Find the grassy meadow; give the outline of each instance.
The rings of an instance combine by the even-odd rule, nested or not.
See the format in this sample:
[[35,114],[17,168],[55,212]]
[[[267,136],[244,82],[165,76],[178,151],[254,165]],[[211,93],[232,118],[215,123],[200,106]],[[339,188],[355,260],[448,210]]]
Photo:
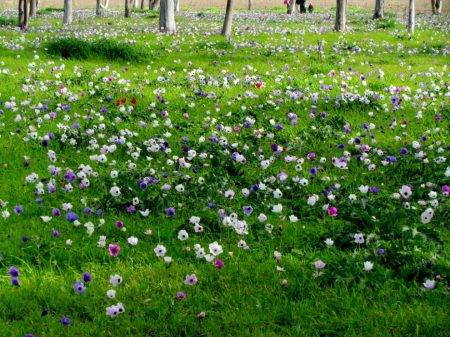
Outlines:
[[235,12],[232,38],[220,37],[223,10],[177,13],[178,34],[169,36],[158,32],[158,12],[137,11],[130,20],[113,11],[98,19],[92,10],[76,11],[73,25],[62,27],[62,12],[47,10],[32,19],[26,34],[15,27],[16,12],[5,10],[0,18],[0,321],[0,336],[312,336],[450,336],[449,293],[450,95],[450,16],[417,16],[416,34],[408,37],[404,18],[393,13],[378,21],[371,20],[371,11],[350,8],[347,33],[333,33],[334,12],[324,10],[305,16],[284,14],[284,7],[269,11]]

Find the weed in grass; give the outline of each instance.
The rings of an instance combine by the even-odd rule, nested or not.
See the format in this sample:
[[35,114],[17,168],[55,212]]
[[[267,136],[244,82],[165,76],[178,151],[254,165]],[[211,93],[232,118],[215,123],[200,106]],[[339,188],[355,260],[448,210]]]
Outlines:
[[0,26],[12,26],[17,24],[17,19],[9,17],[4,17],[0,16]]
[[392,29],[396,27],[397,25],[395,20],[394,19],[390,19],[384,18],[385,19],[380,19],[376,20],[376,28],[381,29]]
[[37,13],[39,15],[49,14],[56,13],[60,13],[64,12],[64,9],[62,8],[54,8],[48,7],[50,8],[45,8],[37,10],[36,14]]
[[113,40],[102,39],[100,40],[88,41],[72,38],[67,39],[59,39],[46,43],[46,50],[48,54],[59,57],[77,59],[81,60],[94,59],[117,60],[133,62],[143,62],[149,60],[151,57],[151,52],[146,50],[142,47]]

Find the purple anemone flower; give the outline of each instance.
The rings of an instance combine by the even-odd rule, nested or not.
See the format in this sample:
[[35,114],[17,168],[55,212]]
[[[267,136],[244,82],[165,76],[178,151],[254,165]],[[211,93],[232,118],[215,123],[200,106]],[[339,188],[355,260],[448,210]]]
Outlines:
[[178,300],[182,300],[186,298],[186,294],[183,292],[177,292],[177,295],[176,296]]
[[75,222],[79,218],[77,214],[73,212],[70,212],[66,214],[66,219],[70,222]]
[[252,206],[248,205],[249,206],[244,206],[243,209],[244,213],[246,216],[250,216],[252,214],[253,210]]
[[19,277],[20,273],[19,275],[19,271],[16,266],[11,266],[8,272],[8,273],[11,277],[15,278]]
[[73,288],[76,294],[82,294],[86,289],[84,285],[81,281],[78,280],[74,283]]
[[63,316],[61,319],[61,324],[64,326],[66,326],[71,324],[71,319],[67,317]]
[[169,217],[171,217],[175,215],[176,213],[174,208],[172,207],[170,207],[166,209],[166,215]]
[[90,273],[88,272],[84,272],[82,276],[84,282],[88,284],[89,283],[92,281],[92,277]]
[[14,212],[18,215],[22,214],[24,210],[23,207],[24,206],[18,205],[14,207]]

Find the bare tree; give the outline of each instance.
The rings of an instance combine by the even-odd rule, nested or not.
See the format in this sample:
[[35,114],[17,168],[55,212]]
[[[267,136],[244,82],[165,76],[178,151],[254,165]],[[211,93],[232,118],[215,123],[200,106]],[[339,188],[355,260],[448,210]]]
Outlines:
[[251,11],[253,6],[253,0],[248,0],[248,11]]
[[18,26],[21,27],[22,27],[23,17],[23,1],[25,0],[19,0],[18,5]]
[[101,16],[102,13],[101,12],[102,7],[101,6],[101,0],[96,0],[96,16]]
[[156,10],[158,7],[160,3],[160,0],[150,0],[150,9],[152,10]]
[[335,30],[337,32],[341,32],[345,30],[346,28],[346,4],[347,0],[337,0],[336,9]]
[[109,4],[109,0],[105,0],[105,2],[103,5],[100,1],[100,5],[101,9],[107,10],[106,9],[108,8]]
[[442,8],[442,1],[440,0],[431,0],[432,11],[434,15],[438,15],[441,14]]
[[161,0],[160,11],[159,24],[159,28],[161,32],[166,32],[164,33],[172,34],[176,33],[175,13],[173,12],[175,11],[174,0]]
[[131,17],[131,11],[130,0],[125,0],[125,17],[127,18]]
[[374,13],[373,18],[374,19],[383,18],[384,16],[384,0],[376,0],[375,5]]
[[22,30],[27,30],[28,28],[28,0],[24,0],[23,5],[23,17]]
[[140,9],[143,10],[144,10],[145,2],[145,0],[141,0]]
[[409,0],[409,7],[408,26],[408,32],[409,34],[413,34],[414,33],[415,23],[415,5],[414,0]]
[[233,10],[234,0],[227,0],[227,2],[226,13],[222,30],[221,34],[225,36],[230,36],[231,34],[232,24],[233,14]]
[[180,0],[174,0],[175,6],[175,12],[179,12],[180,10]]
[[293,14],[295,11],[295,5],[296,1],[295,0],[291,0],[289,3],[289,5],[287,7],[287,14]]
[[35,16],[36,16],[36,8],[37,4],[36,2],[38,1],[34,0],[30,0],[29,17],[31,18]]
[[66,25],[71,24],[73,15],[72,4],[72,0],[64,0],[64,8],[63,21],[63,25]]

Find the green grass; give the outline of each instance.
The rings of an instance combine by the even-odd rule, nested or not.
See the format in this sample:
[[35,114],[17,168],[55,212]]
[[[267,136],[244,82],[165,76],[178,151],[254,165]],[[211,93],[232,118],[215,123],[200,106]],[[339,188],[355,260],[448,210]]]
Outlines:
[[159,18],[159,10],[142,9],[138,8],[133,8],[132,11],[132,13],[143,14],[147,14],[146,16],[150,18]]
[[[239,13],[234,20],[234,34],[230,40],[218,35],[224,10],[181,14],[176,17],[180,35],[166,36],[158,33],[157,20],[146,20],[147,11],[131,17],[82,18],[62,29],[61,19],[33,18],[27,34],[0,26],[0,199],[8,202],[9,218],[0,220],[0,337],[9,336],[146,336],[450,336],[448,297],[449,257],[448,202],[440,188],[450,182],[444,173],[449,163],[435,164],[439,146],[448,146],[449,133],[448,70],[448,15],[430,19],[419,16],[416,35],[409,37],[395,15],[373,22],[370,11],[349,10],[350,33],[336,34],[322,14],[288,18],[284,14]],[[264,171],[256,155],[273,156],[272,143],[284,146],[287,154],[305,158],[311,151],[317,154],[316,161],[306,159],[300,172],[278,158]],[[79,172],[80,164],[90,165],[99,177],[89,176],[90,187],[80,190],[78,178],[71,193],[62,192],[66,167]],[[222,269],[195,257],[194,243],[205,247],[217,240],[224,248]],[[198,142],[199,136],[212,137],[216,131],[249,159],[244,167],[223,153],[227,149],[210,141]],[[249,235],[241,236],[219,220],[218,209],[235,212],[249,223]],[[51,214],[53,208],[62,208],[62,203],[71,203],[82,224],[77,228],[62,215],[45,224],[40,217]],[[355,137],[384,153],[367,152],[378,168],[371,172],[357,157],[362,152],[347,142]],[[431,224],[420,224],[421,200],[429,202],[429,190],[438,191],[438,204]],[[212,157],[193,159],[190,170],[166,162],[174,156],[187,157],[183,145]],[[287,183],[266,181],[268,190],[245,197],[240,192],[284,171],[289,177]],[[90,159],[102,146],[115,144],[114,136],[127,136],[103,165]],[[407,183],[414,187],[409,210],[391,195]],[[375,100],[343,99],[342,81],[349,86],[348,92],[364,96],[369,90],[385,97]],[[116,259],[96,245],[100,235],[122,247]],[[148,152],[148,139],[164,137],[172,153]],[[93,279],[85,293],[77,296],[71,286],[88,270]],[[25,177],[35,172],[45,179],[45,195],[35,195],[35,184],[25,184]],[[431,163],[416,161],[411,143],[426,134],[422,147]],[[52,164],[62,168],[55,193],[46,193]],[[345,151],[352,155],[348,170],[338,170],[330,162]],[[122,301],[127,311],[113,320],[105,315],[105,307]],[[282,189],[283,216],[271,212],[274,188]],[[113,274],[123,276],[114,301],[105,297]],[[169,265],[152,252],[158,243],[164,244],[174,261]],[[125,211],[134,197],[139,197],[138,210],[150,209],[148,218]],[[12,287],[7,271],[13,264],[20,269],[20,287]],[[142,191],[136,179],[151,176],[161,181]],[[368,243],[356,246],[352,236],[360,230],[373,239]],[[194,214],[200,217],[204,233],[195,233],[188,219]],[[391,96],[397,87],[403,100],[398,110],[392,110]],[[335,219],[321,209],[325,203],[335,204],[340,211]],[[362,195],[357,188],[362,185],[381,188],[379,193]],[[322,276],[313,278],[316,260],[327,262]],[[435,290],[425,290],[424,280],[441,276]],[[289,181],[295,175],[309,178],[308,188]],[[196,273],[199,283],[191,287],[183,283],[186,275]],[[132,113],[120,111],[116,101],[127,97],[126,107],[134,106]],[[109,191],[114,182],[121,187],[122,197],[112,198]],[[388,155],[397,156],[398,164],[384,166],[380,162]],[[306,199],[315,193],[321,200],[313,207],[307,206]],[[182,228],[190,232],[187,242],[176,238]],[[237,193],[231,201],[220,193],[231,188]],[[218,125],[240,128],[239,132],[218,131]],[[163,183],[173,185],[166,198],[161,197]],[[103,210],[102,216],[84,214],[85,205],[94,211]],[[13,212],[14,205],[24,205],[25,211],[20,217]],[[241,207],[252,204],[253,214],[246,218]],[[363,270],[365,260],[376,264],[371,273]],[[47,159],[50,148],[58,155],[56,164]],[[325,200],[324,189],[335,194],[335,202]],[[288,113],[298,114],[297,125],[290,125]],[[41,142],[50,132],[55,136],[45,148]],[[88,236],[84,223],[93,222],[95,231]],[[176,207],[176,216],[167,218],[165,208]],[[136,247],[126,243],[130,235],[140,239]],[[63,315],[73,319],[68,327],[59,322]],[[247,251],[237,247],[241,238],[251,247]],[[302,90],[302,99],[290,99],[293,91]],[[14,96],[18,110],[5,108]],[[127,231],[115,228],[116,220],[122,220]],[[176,292],[185,291],[187,298],[178,302]],[[324,41],[323,56],[317,52],[318,41]],[[310,178],[309,169],[318,167],[317,178]],[[256,217],[262,212],[269,218],[262,224]],[[185,193],[174,192],[177,184],[185,185]],[[283,253],[280,263],[274,259],[274,250]],[[376,126],[369,133],[361,126],[372,123]],[[326,247],[324,240],[332,237],[335,246]],[[254,125],[246,129],[247,117],[256,120]],[[271,234],[265,230],[266,222],[275,226]],[[120,171],[117,179],[110,178],[112,169]],[[130,155],[139,148],[141,153],[137,160]],[[409,155],[399,155],[403,146],[409,149]],[[300,219],[295,223],[288,221],[292,213]],[[61,232],[61,237],[52,236],[52,227]],[[255,130],[263,130],[261,139],[254,137]],[[358,202],[348,200],[351,193],[357,194]],[[360,74],[367,76],[367,86],[361,83]],[[196,317],[201,311],[207,312],[203,321]],[[261,89],[254,87],[257,80],[265,82]],[[343,132],[345,124],[352,126],[348,135]],[[129,169],[129,160],[137,164],[136,170]],[[387,251],[382,256],[376,252],[381,246]],[[78,142],[71,146],[63,135]],[[313,102],[313,93],[319,93],[318,103]],[[318,113],[314,119],[308,117],[313,109]],[[218,205],[213,210],[207,206],[210,201]],[[33,126],[39,139],[31,138]],[[200,176],[207,181],[203,186],[198,183]],[[420,186],[431,181],[433,188]],[[398,126],[389,127],[395,117]],[[71,126],[78,120],[78,132]],[[415,118],[420,109],[424,118]],[[284,125],[279,131],[272,124]],[[42,207],[35,201],[42,196]],[[50,314],[41,317],[43,308]],[[31,163],[24,166],[25,155]]]
[[39,15],[44,14],[61,13],[64,12],[64,8],[53,8],[49,7],[49,8],[40,9],[35,12]]
[[0,17],[0,26],[12,26],[16,24],[17,23],[17,19],[10,17]]
[[391,29],[396,28],[396,21],[392,19],[388,19],[384,18],[376,21],[376,27],[379,29]]
[[103,39],[92,41],[85,41],[73,38],[62,39],[51,41],[46,44],[46,50],[50,55],[65,58],[71,58],[80,60],[93,59],[95,58],[107,60],[117,60],[135,62],[143,62],[150,59],[150,52],[136,46],[112,40]]

